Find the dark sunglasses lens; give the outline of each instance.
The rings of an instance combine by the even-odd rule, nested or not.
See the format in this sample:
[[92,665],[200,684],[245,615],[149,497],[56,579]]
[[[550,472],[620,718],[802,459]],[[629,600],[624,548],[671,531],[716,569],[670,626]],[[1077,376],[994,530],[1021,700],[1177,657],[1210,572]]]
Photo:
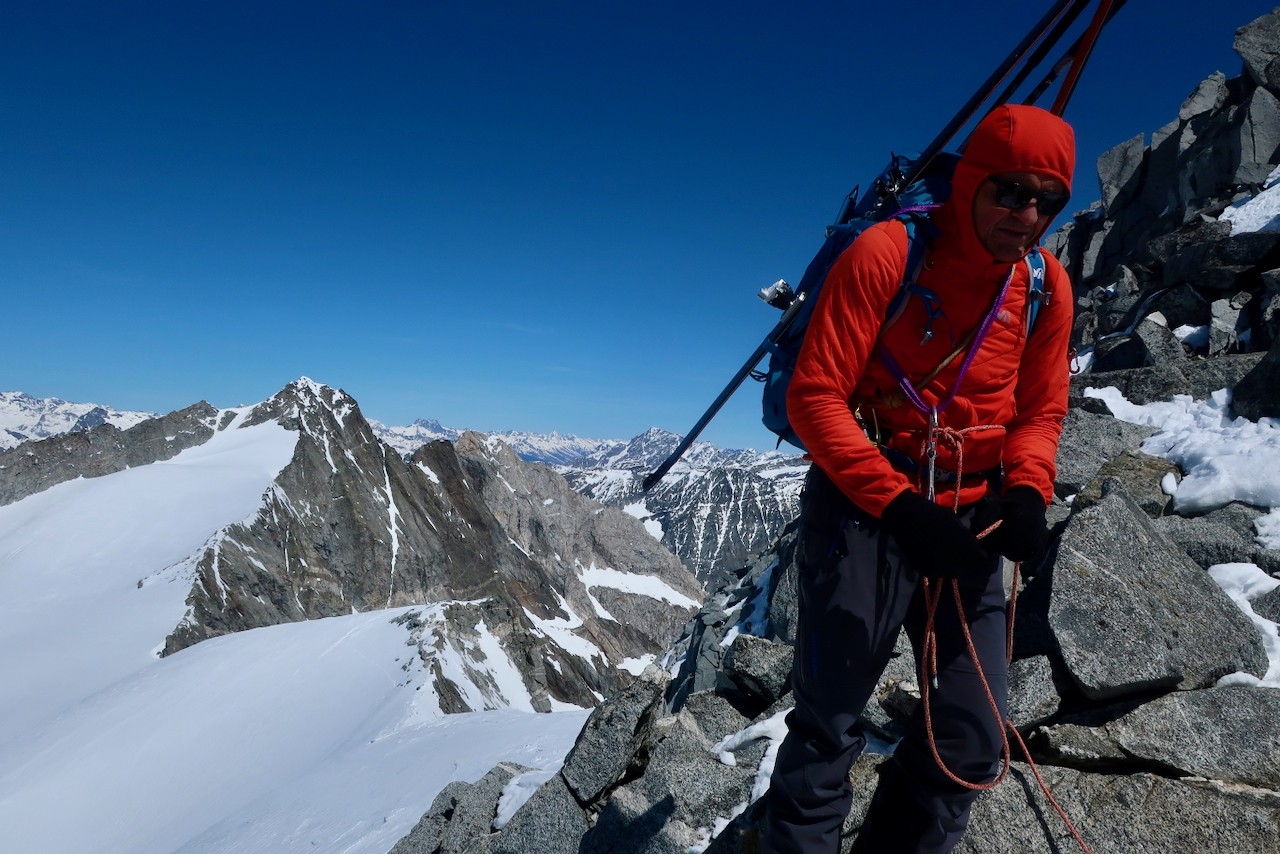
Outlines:
[[1015,182],[992,180],[995,190],[995,203],[1003,207],[1018,211],[1035,200],[1038,213],[1052,217],[1064,209],[1069,199],[1069,194],[1045,191],[1037,191]]
[[1046,192],[1041,195],[1037,204],[1037,208],[1042,215],[1053,216],[1061,212],[1066,206],[1069,200],[1069,195],[1064,193],[1054,193]]

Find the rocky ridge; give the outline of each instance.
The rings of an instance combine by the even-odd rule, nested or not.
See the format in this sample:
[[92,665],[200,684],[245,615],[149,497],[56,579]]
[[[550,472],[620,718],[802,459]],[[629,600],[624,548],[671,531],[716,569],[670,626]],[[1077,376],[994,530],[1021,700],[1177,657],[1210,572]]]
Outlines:
[[[579,494],[634,515],[708,587],[722,582],[731,570],[767,549],[796,511],[805,465],[798,454],[719,449],[708,443],[696,443],[666,477],[647,494],[640,486],[645,476],[662,462],[682,437],[654,427],[630,440],[595,440],[563,435],[516,432],[482,434],[502,440],[522,459],[554,466]],[[466,431],[445,427],[435,420],[419,420],[406,427],[390,427],[371,420],[376,435],[406,457],[431,441],[455,441]]]
[[[680,441],[679,436],[655,427],[629,440],[594,440],[556,434],[502,433],[484,434],[504,441],[521,459],[553,465],[578,493],[608,506],[621,508],[637,518],[708,587],[722,582],[730,571],[768,548],[795,513],[806,464],[798,454],[720,449],[708,443],[696,443],[658,485],[646,494],[640,487],[645,476],[656,468]],[[377,435],[407,457],[429,441],[456,441],[464,431],[443,427],[437,421],[421,420],[407,427],[388,427],[371,421]]]
[[[1209,77],[1149,147],[1129,143],[1101,159],[1104,202],[1055,239],[1078,283],[1077,347],[1096,369],[1073,380],[1072,403],[1059,453],[1054,548],[1020,580],[1012,655],[1010,720],[1027,739],[1029,754],[1015,753],[1008,781],[978,800],[961,852],[1066,851],[1076,846],[1040,791],[1026,760],[1033,757],[1054,795],[1096,852],[1280,850],[1280,741],[1275,732],[1280,692],[1251,685],[1269,669],[1264,637],[1280,614],[1280,590],[1233,603],[1206,569],[1223,563],[1249,563],[1280,576],[1280,553],[1258,545],[1253,523],[1264,511],[1241,503],[1181,516],[1160,484],[1178,467],[1141,451],[1150,429],[1117,420],[1085,387],[1117,386],[1134,403],[1231,390],[1234,411],[1251,418],[1280,416],[1280,391],[1276,387],[1276,231],[1231,235],[1220,214],[1261,191],[1279,161],[1280,140],[1266,116],[1280,89],[1280,16],[1280,9],[1238,31],[1235,44],[1246,66],[1239,78]],[[560,770],[500,828],[473,818],[494,815],[497,797],[478,787],[442,793],[397,853],[557,851],[736,852],[753,831],[786,711],[796,626],[794,531],[788,528],[772,548],[708,597],[663,662],[595,710]],[[920,700],[910,649],[903,642],[862,716],[867,730],[886,743],[896,739]],[[854,766],[850,779],[855,795],[841,850],[851,846],[884,756],[871,749]],[[465,845],[450,840],[451,815],[471,816]]]

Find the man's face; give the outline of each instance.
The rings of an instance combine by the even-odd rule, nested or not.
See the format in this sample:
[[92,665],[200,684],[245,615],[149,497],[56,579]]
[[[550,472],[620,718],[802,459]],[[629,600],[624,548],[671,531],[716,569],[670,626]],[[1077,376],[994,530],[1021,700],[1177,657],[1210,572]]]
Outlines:
[[[1025,257],[1053,218],[1065,205],[1065,187],[1060,180],[1028,172],[1010,172],[992,176],[980,184],[973,203],[973,219],[978,239],[997,261],[1013,263]],[[1048,198],[1042,198],[1041,194],[1048,194]]]

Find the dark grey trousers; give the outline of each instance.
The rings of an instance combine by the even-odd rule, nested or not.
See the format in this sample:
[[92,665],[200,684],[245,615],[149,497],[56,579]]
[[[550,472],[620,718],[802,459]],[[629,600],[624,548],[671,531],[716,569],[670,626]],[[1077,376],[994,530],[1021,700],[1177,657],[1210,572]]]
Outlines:
[[[919,663],[926,616],[918,568],[908,564],[876,520],[858,511],[815,465],[802,494],[797,558],[799,573],[799,624],[792,677],[796,706],[787,719],[789,731],[779,751],[766,804],[765,850],[779,854],[834,854],[839,850],[840,830],[853,800],[847,774],[866,744],[858,719],[890,657],[900,628],[906,629]],[[877,795],[864,824],[867,837],[877,823],[881,834],[892,830],[893,852],[949,852],[962,837],[976,793],[949,781],[938,768],[928,745],[922,712],[917,713],[881,779],[882,790],[890,780],[894,791]],[[939,752],[953,772],[971,782],[990,781],[999,770],[1002,722],[996,720],[966,649],[954,599],[948,590],[937,611],[938,687],[930,692],[934,734]],[[984,577],[960,580],[965,614],[987,680],[1004,718],[1007,702],[1005,599],[999,558],[993,558]]]

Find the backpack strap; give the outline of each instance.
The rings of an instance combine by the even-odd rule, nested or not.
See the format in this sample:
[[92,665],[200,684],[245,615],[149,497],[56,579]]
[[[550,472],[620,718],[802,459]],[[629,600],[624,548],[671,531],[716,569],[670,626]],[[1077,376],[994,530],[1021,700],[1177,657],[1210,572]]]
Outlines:
[[1046,288],[1046,266],[1040,249],[1037,245],[1026,257],[1025,262],[1028,268],[1029,278],[1027,300],[1027,337],[1029,337],[1035,325],[1041,306],[1049,302],[1050,295]]
[[[1029,337],[1033,328],[1041,306],[1048,303],[1050,296],[1045,286],[1045,264],[1040,250],[1037,246],[1025,259],[1029,273],[1027,303],[1027,336]],[[918,390],[923,388],[953,361],[965,351],[974,340],[979,330],[975,327],[933,370],[914,385]],[[895,299],[905,304],[911,294],[931,293],[914,285],[914,279],[908,279]]]
[[906,235],[906,247],[903,276],[900,287],[890,302],[881,328],[880,337],[901,317],[912,296],[920,298],[926,312],[926,326],[922,344],[933,337],[932,326],[933,321],[943,316],[940,299],[931,291],[919,285],[917,281],[919,273],[923,268],[928,248],[937,233],[936,226],[927,218],[927,214],[939,205],[924,205],[901,210],[896,216],[903,224]]

